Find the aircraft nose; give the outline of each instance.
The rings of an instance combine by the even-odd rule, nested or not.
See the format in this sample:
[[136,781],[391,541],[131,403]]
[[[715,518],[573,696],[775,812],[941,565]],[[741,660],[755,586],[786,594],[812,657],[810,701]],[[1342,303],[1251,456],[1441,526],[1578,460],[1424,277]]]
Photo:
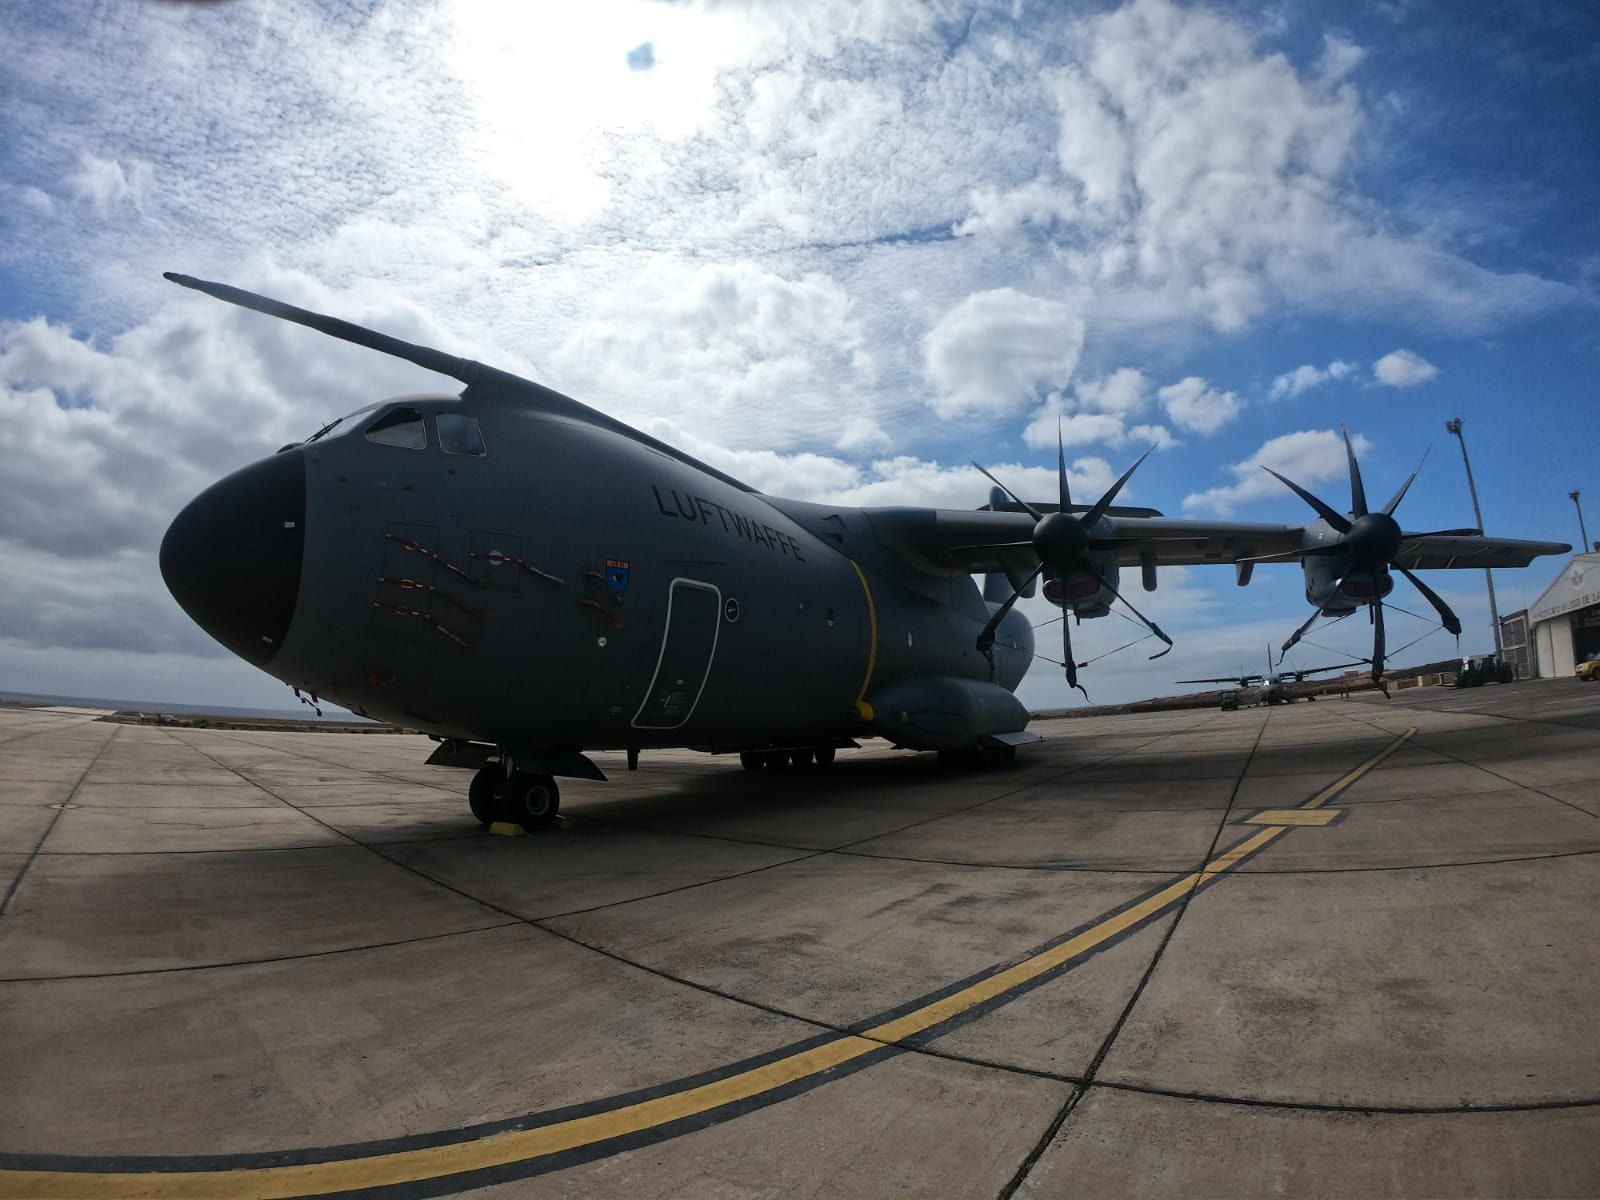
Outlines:
[[258,666],[264,666],[277,654],[293,618],[302,570],[306,500],[305,465],[301,451],[289,450],[252,464],[214,484],[185,507],[172,522],[160,546],[160,570],[169,589],[188,615],[223,646]]

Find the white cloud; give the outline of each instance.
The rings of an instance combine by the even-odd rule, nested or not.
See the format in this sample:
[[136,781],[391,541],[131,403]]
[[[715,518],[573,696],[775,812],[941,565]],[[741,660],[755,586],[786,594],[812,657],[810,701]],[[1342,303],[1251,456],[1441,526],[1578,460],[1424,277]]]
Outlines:
[[817,273],[790,278],[746,262],[698,265],[663,257],[588,298],[585,315],[566,332],[548,363],[563,388],[617,415],[636,422],[664,418],[693,433],[715,436],[722,444],[769,447],[837,437],[841,397],[870,389],[874,368],[848,294],[833,280]]
[[1131,442],[1165,449],[1179,444],[1166,427],[1150,424],[1127,425],[1125,417],[1119,413],[1064,411],[1058,395],[1044,405],[1024,429],[1023,436],[1026,444],[1036,449],[1051,450],[1057,446],[1058,427],[1062,446],[1079,446],[1100,444],[1119,449]]
[[1171,420],[1182,429],[1205,435],[1213,434],[1236,417],[1243,407],[1234,392],[1214,389],[1201,377],[1189,376],[1179,382],[1159,389],[1158,395]]
[[1127,429],[1127,439],[1135,443],[1148,443],[1161,450],[1171,449],[1181,444],[1166,427],[1152,424],[1138,424]]
[[1342,80],[1357,68],[1366,57],[1365,49],[1344,38],[1331,33],[1324,35],[1324,49],[1316,65],[1317,76],[1324,82],[1333,83]]
[[1141,413],[1149,407],[1150,399],[1149,378],[1141,371],[1133,368],[1123,367],[1100,379],[1079,381],[1074,388],[1074,394],[1080,407],[1089,411],[1115,413],[1127,416]]
[[882,453],[892,448],[892,438],[870,417],[858,415],[848,418],[837,444],[838,449],[845,452],[870,453]]
[[[1336,479],[1343,480],[1349,475],[1344,442],[1336,430],[1307,430],[1281,435],[1268,441],[1251,457],[1226,469],[1235,476],[1235,483],[1186,496],[1183,503],[1184,511],[1209,511],[1224,515],[1232,513],[1239,504],[1262,498],[1293,496],[1284,486],[1260,468],[1268,466],[1316,494],[1336,509],[1345,508],[1344,492],[1323,494],[1317,492],[1316,484]],[[1370,442],[1361,434],[1351,440],[1358,456],[1370,448]]]
[[89,204],[102,218],[125,204],[142,210],[152,174],[149,163],[131,160],[125,165],[115,159],[104,159],[85,151],[80,151],[77,162],[64,179],[65,184],[76,198]]
[[1353,364],[1335,359],[1325,367],[1318,367],[1312,364],[1305,364],[1276,377],[1271,385],[1270,394],[1272,399],[1292,398],[1329,382],[1345,378],[1352,374],[1356,368]]
[[1349,78],[1362,52],[1344,39],[1329,35],[1316,67],[1299,73],[1283,55],[1262,48],[1250,26],[1209,7],[1176,5],[1168,0],[1134,0],[1074,26],[1075,61],[1040,73],[1057,118],[1056,154],[1047,169],[1004,182],[982,179],[972,187],[968,217],[955,226],[959,234],[1006,237],[1028,226],[1050,241],[1074,284],[1092,288],[1100,302],[1150,312],[1162,310],[1233,332],[1285,307],[1318,312],[1376,311],[1465,331],[1501,325],[1513,310],[1525,315],[1572,293],[1525,276],[1493,274],[1416,238],[1394,232],[1353,189],[1349,166],[1366,121],[1360,96]]
[[1066,446],[1088,445],[1098,443],[1120,446],[1126,435],[1124,421],[1119,415],[1100,413],[1060,413],[1047,407],[1024,429],[1024,440],[1028,446],[1040,449],[1053,449],[1057,443],[1057,432],[1059,427],[1062,443]]
[[1084,338],[1084,323],[1068,305],[1024,294],[1009,287],[972,294],[945,314],[925,337],[925,373],[937,390],[928,403],[944,419],[974,413],[1004,413],[1020,409],[1045,386],[1064,387],[1075,368]]
[[1400,348],[1387,354],[1374,363],[1374,377],[1380,385],[1400,388],[1414,386],[1434,379],[1439,374],[1436,367],[1409,349]]
[[[969,466],[947,466],[905,455],[872,463],[852,485],[815,498],[848,505],[924,505],[955,508],[975,508],[987,503],[990,483]],[[1021,498],[1032,501],[1054,501],[1059,487],[1055,467],[1033,467],[1010,463],[987,463],[987,467]],[[1069,461],[1069,483],[1074,496],[1098,496],[1108,488],[1118,474],[1104,458],[1084,457]],[[1130,484],[1124,495],[1135,486]]]

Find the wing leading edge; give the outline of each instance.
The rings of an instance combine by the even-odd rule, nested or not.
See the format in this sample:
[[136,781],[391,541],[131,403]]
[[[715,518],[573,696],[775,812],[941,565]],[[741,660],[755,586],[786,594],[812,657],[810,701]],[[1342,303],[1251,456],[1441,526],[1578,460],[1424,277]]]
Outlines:
[[[973,573],[1031,570],[1038,559],[1027,543],[1036,522],[1024,512],[907,508],[865,509],[881,539],[944,569]],[[1159,565],[1233,564],[1241,560],[1283,555],[1283,561],[1297,561],[1296,552],[1305,548],[1306,527],[1297,525],[1158,518],[1119,517],[1110,520],[1116,537],[1130,539],[1117,553],[1120,565],[1135,566],[1149,558]],[[1564,553],[1571,548],[1562,543],[1479,536],[1432,536],[1405,539],[1396,560],[1408,568],[1439,569],[1526,566],[1540,556]]]

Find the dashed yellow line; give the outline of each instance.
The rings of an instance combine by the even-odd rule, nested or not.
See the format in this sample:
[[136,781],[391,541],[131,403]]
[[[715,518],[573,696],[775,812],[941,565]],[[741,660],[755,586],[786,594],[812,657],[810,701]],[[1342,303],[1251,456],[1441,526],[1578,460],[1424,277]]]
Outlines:
[[[674,1122],[707,1114],[809,1079],[916,1036],[1060,968],[1161,914],[1295,827],[1268,826],[1143,899],[1106,917],[1061,943],[892,1020],[724,1078],[609,1111],[524,1130],[507,1131],[457,1143],[374,1154],[328,1162],[223,1170],[83,1171],[0,1169],[0,1198],[8,1200],[96,1200],[110,1196],[134,1200],[269,1200],[399,1185],[521,1163],[660,1128]],[[1317,793],[1299,808],[1313,810],[1343,792],[1395,752],[1418,731],[1414,726],[1369,760]]]

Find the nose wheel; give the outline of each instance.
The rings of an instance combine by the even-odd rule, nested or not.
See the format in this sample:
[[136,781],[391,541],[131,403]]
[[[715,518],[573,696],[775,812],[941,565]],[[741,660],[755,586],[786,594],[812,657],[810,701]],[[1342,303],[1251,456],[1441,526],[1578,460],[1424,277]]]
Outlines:
[[518,825],[529,831],[549,829],[556,822],[560,804],[559,788],[553,776],[517,771],[506,777],[498,764],[490,764],[477,771],[469,788],[469,805],[475,818],[485,827],[499,820]]

